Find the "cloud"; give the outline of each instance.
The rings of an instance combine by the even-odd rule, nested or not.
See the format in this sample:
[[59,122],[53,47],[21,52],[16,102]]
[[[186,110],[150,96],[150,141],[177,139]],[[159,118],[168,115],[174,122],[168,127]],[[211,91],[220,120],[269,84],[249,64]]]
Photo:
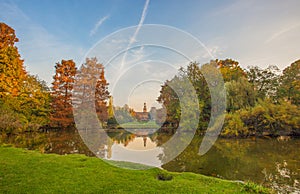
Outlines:
[[111,16],[107,15],[105,16],[99,20],[98,21],[95,25],[94,27],[90,32],[90,36],[93,36],[97,31],[100,26],[108,19],[109,19],[109,17]]

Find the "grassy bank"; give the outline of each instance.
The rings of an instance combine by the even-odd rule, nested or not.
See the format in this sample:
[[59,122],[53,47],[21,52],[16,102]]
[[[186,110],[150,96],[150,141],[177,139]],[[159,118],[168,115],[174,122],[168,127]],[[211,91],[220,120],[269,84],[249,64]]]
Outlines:
[[155,121],[142,122],[134,121],[135,122],[131,122],[120,124],[120,127],[128,129],[158,129],[159,127],[155,122]]
[[[92,158],[81,155],[66,155],[64,156],[52,154],[42,154],[35,151],[30,151],[18,148],[0,146],[0,193],[94,193],[248,193],[252,191],[261,191],[262,188],[253,184],[246,184],[236,183],[191,173],[170,173],[159,169],[141,170],[129,170],[115,167],[108,164],[97,158]],[[163,181],[158,179],[162,174],[168,177],[172,176],[173,180]]]

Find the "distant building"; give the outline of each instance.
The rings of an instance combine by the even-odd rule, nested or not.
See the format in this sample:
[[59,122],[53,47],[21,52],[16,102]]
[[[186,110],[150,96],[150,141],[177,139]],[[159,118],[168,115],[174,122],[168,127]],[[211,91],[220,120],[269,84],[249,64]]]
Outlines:
[[135,112],[135,116],[138,121],[149,121],[150,117],[149,119],[149,112],[147,112],[146,102],[145,104],[144,102],[143,112]]
[[152,120],[156,120],[157,116],[157,111],[156,107],[151,107],[151,108],[149,112],[149,116],[150,118],[148,119]]

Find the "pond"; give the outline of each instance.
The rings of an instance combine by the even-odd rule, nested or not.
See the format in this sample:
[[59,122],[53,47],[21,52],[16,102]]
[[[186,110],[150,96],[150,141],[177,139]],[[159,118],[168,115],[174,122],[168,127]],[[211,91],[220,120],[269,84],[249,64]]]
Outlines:
[[232,180],[252,181],[275,189],[282,192],[300,192],[300,139],[286,138],[275,138],[269,139],[265,138],[239,139],[229,139],[219,138],[210,150],[202,156],[198,155],[199,147],[202,141],[201,137],[195,136],[189,146],[181,153],[177,157],[166,163],[169,160],[166,153],[168,150],[162,145],[172,137],[166,134],[138,135],[122,131],[120,132],[108,133],[109,138],[105,139],[104,143],[95,145],[92,152],[83,142],[78,132],[59,132],[28,134],[24,134],[16,136],[2,136],[1,142],[14,144],[19,147],[26,147],[30,149],[38,149],[45,153],[53,153],[64,154],[81,153],[90,156],[97,156],[108,160],[127,161],[161,167],[166,170],[178,172],[191,172]]

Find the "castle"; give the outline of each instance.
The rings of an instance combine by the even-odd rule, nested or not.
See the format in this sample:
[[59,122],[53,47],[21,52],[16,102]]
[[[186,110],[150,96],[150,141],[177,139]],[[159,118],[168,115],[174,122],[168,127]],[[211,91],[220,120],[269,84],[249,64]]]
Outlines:
[[147,111],[146,103],[144,103],[143,112],[135,112],[135,116],[138,121],[149,121],[150,117],[149,118],[149,113]]

